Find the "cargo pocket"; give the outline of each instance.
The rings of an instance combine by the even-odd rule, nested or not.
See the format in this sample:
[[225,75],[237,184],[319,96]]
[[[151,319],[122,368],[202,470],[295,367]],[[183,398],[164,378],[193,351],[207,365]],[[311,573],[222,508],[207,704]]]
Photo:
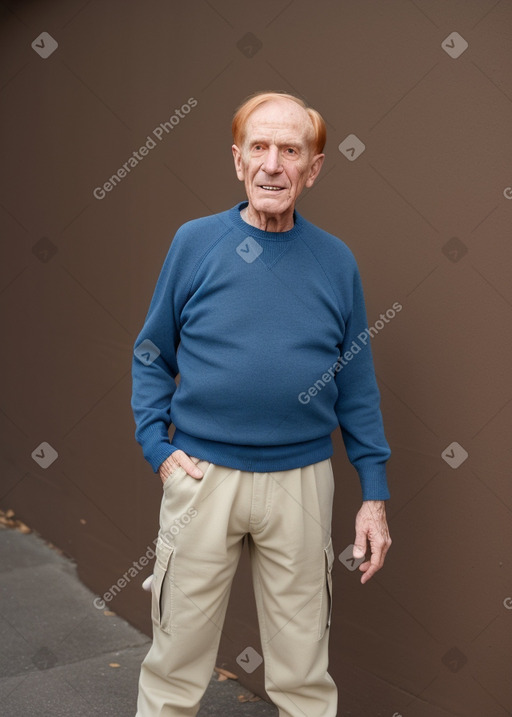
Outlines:
[[321,621],[319,633],[319,640],[323,637],[326,629],[330,627],[331,623],[333,602],[332,597],[333,593],[332,586],[332,573],[334,561],[334,552],[331,537],[328,543],[324,549],[325,569],[325,580],[324,595],[321,616]]
[[153,571],[154,577],[151,587],[152,591],[152,607],[151,614],[153,625],[170,635],[172,626],[172,574],[174,550],[174,546],[169,545],[165,541],[158,537],[155,553],[156,557]]

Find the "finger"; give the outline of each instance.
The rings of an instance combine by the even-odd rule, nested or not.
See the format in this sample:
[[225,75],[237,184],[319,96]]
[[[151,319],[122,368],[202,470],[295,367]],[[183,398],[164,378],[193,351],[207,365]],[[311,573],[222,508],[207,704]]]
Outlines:
[[191,458],[184,453],[180,461],[180,465],[184,468],[187,474],[196,479],[199,479],[203,477],[203,473],[198,467],[191,459]]
[[387,530],[378,540],[376,539],[371,541],[371,562],[378,564],[379,568],[383,566],[386,555],[391,545],[391,539]]
[[361,583],[364,584],[369,581],[378,570],[379,568],[370,565],[361,578]]
[[161,464],[159,468],[158,473],[162,481],[163,484],[166,480],[170,474],[172,470],[172,468],[169,463],[169,459],[168,459],[163,463]]
[[161,465],[159,469],[159,473],[163,484],[175,470],[180,467],[183,467],[186,473],[197,479],[202,478],[203,474],[201,470],[197,467],[193,461],[199,461],[199,458],[190,458],[183,450],[179,449],[171,454]]
[[353,557],[357,559],[363,558],[365,556],[367,547],[367,540],[366,533],[362,531],[356,530],[356,533],[353,550]]
[[361,583],[367,583],[375,573],[383,567],[385,553],[384,550],[384,546],[372,546],[372,555],[370,560],[360,566],[360,569],[364,574],[361,579]]
[[373,576],[381,567],[376,564],[372,564],[371,561],[367,561],[367,562],[360,566],[360,570],[362,569],[363,574],[361,578],[361,583],[364,584],[370,580]]
[[167,458],[159,467],[158,473],[163,483],[164,483],[170,475],[176,468],[179,464],[175,458],[178,451],[176,451],[169,456]]

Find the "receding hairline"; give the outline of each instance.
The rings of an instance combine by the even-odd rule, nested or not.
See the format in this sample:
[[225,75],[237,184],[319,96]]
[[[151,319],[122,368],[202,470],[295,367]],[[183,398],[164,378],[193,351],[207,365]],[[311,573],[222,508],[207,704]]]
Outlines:
[[324,120],[318,111],[309,106],[300,98],[285,92],[266,91],[264,92],[257,92],[245,99],[236,110],[232,122],[232,132],[234,141],[237,146],[241,146],[245,139],[247,122],[254,112],[265,104],[273,102],[277,103],[285,101],[298,105],[306,114],[309,120],[307,127],[312,128],[310,133],[308,129],[308,135],[307,140],[314,153],[322,153],[326,139],[326,128]]
[[306,120],[305,127],[307,134],[306,142],[314,144],[316,132],[310,116],[307,112],[306,108],[287,98],[278,97],[266,100],[253,109],[248,115],[243,129],[244,135],[248,125],[254,118],[254,116],[259,110],[264,108],[269,105],[279,105],[285,103],[292,107],[298,107],[301,111],[301,115],[305,117]]

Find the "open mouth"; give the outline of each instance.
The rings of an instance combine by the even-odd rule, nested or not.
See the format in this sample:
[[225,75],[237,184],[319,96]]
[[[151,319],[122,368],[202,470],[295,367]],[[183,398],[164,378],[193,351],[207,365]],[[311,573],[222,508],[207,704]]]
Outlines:
[[259,188],[263,189],[265,191],[272,192],[276,193],[280,191],[283,191],[284,188],[279,186],[267,185],[259,185]]

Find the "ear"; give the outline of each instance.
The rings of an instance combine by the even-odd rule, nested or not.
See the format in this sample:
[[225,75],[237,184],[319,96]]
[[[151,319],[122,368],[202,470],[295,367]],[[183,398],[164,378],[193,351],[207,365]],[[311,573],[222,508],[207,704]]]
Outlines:
[[325,154],[318,154],[313,157],[311,166],[308,178],[305,185],[307,188],[311,187],[319,174],[325,158]]
[[235,168],[237,176],[240,181],[244,181],[244,172],[242,158],[242,154],[240,149],[237,145],[233,144],[232,147],[232,151],[234,160]]

